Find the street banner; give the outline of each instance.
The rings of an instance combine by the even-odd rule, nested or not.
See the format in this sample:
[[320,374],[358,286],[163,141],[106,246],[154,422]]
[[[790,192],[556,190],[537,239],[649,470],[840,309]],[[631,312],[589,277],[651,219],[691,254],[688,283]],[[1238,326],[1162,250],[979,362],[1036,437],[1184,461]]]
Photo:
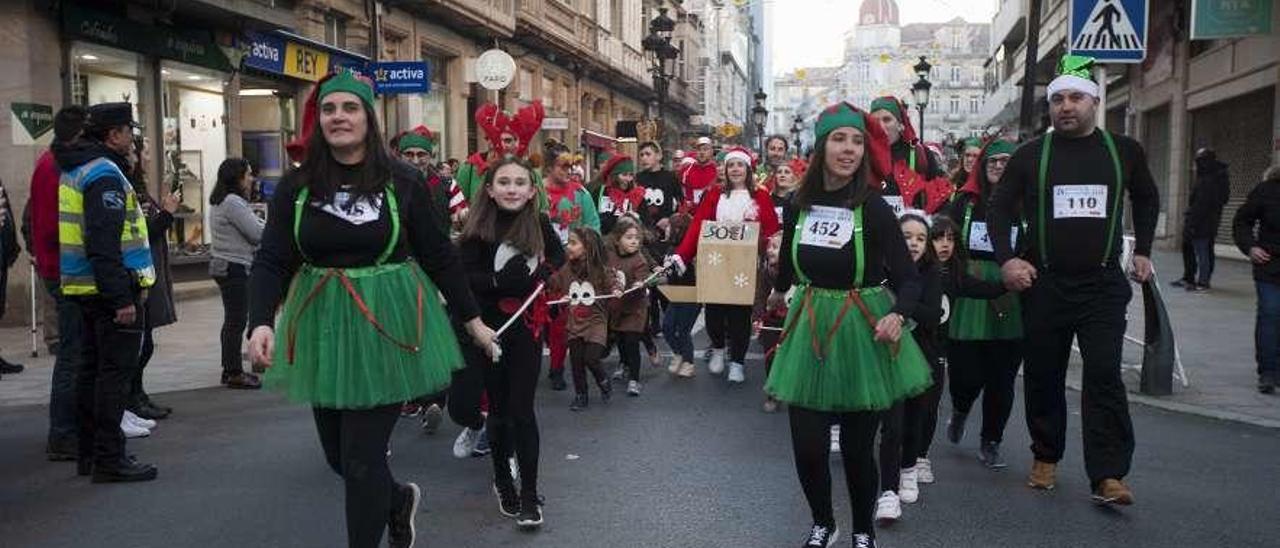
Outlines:
[[1145,58],[1149,15],[1149,0],[1070,0],[1068,48],[1070,53],[1092,57],[1103,63],[1139,63]]
[[709,304],[752,305],[755,300],[759,246],[759,222],[727,222],[707,221],[702,223],[696,261],[696,291],[691,292],[689,288],[674,286],[663,286],[658,289],[673,302],[695,302]]
[[409,93],[429,93],[429,70],[427,62],[422,61],[398,62],[381,62],[374,65],[373,76],[376,93],[382,95]]
[[1271,34],[1272,29],[1272,20],[1273,0],[1193,0],[1191,18],[1191,39],[1198,40]]

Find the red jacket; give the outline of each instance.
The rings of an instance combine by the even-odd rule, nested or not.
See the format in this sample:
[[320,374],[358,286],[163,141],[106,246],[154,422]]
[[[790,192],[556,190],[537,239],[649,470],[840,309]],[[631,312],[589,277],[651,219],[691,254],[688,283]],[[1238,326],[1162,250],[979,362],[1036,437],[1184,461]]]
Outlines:
[[29,205],[31,217],[31,250],[35,257],[38,274],[41,279],[55,281],[60,280],[60,273],[58,223],[58,190],[61,173],[51,151],[46,150],[38,159],[31,177],[30,200]]
[[704,164],[696,163],[690,164],[680,172],[680,179],[685,195],[685,203],[697,206],[698,202],[695,198],[696,194],[705,194],[716,181],[718,168],[715,162],[708,162]]
[[[688,230],[675,252],[682,259],[685,264],[690,264],[696,254],[701,232],[701,224],[705,221],[716,221],[719,202],[723,193],[721,186],[714,186],[707,192],[702,201],[698,206]],[[754,218],[747,217],[747,221],[756,221],[760,223],[760,232],[759,239],[761,246],[774,234],[780,229],[780,222],[774,209],[773,203],[768,191],[762,188],[752,191],[752,198],[758,208]]]

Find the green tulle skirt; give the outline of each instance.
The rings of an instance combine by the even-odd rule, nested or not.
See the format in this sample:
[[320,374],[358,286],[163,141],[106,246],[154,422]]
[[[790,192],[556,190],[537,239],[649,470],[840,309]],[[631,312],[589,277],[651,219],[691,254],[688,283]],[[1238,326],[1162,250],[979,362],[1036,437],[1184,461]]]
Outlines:
[[[1007,293],[999,298],[992,300],[962,298],[954,299],[948,325],[948,335],[951,340],[1014,340],[1023,338],[1023,328],[1020,301],[1016,294]],[[970,260],[968,264],[969,275],[988,282],[1001,282],[1001,273],[999,265],[992,261]]]
[[[845,306],[849,291],[798,287],[784,326],[784,339],[777,348],[771,371],[765,385],[765,391],[779,401],[813,410],[833,412],[849,412],[887,409],[897,401],[923,393],[933,382],[926,358],[910,334],[904,332],[897,345],[875,342],[873,330],[861,309],[851,299]],[[873,317],[880,318],[889,312],[893,304],[892,297],[883,287],[860,289],[858,294]],[[836,325],[843,308],[845,313]]]
[[407,401],[423,395],[437,393],[450,384],[452,372],[465,366],[456,337],[435,286],[416,263],[410,262],[360,268],[332,269],[303,266],[295,276],[277,324],[273,364],[264,377],[264,386],[284,393],[289,400],[318,407],[342,409],[360,409]]

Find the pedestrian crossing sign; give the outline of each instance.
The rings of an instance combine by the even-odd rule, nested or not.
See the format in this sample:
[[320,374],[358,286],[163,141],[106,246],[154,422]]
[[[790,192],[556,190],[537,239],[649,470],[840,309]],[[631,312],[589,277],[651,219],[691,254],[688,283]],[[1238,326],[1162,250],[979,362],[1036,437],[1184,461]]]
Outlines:
[[1149,0],[1071,0],[1069,26],[1068,49],[1070,53],[1092,57],[1099,62],[1124,63],[1137,63],[1145,59],[1149,8]]

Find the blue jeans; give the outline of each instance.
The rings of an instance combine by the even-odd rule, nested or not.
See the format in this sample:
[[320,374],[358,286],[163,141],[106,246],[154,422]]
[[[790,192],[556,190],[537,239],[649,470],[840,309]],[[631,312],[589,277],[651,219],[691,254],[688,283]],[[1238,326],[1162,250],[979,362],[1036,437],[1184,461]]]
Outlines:
[[1208,238],[1194,239],[1191,241],[1194,252],[1197,271],[1195,281],[1197,285],[1208,286],[1214,269],[1215,264],[1214,241]]
[[63,298],[60,292],[59,281],[46,280],[45,284],[56,305],[58,322],[59,342],[52,374],[49,415],[50,419],[48,442],[51,446],[62,446],[75,443],[78,435],[77,424],[76,374],[80,357],[83,333],[83,324],[79,305],[71,299]]
[[1255,281],[1257,292],[1257,317],[1255,331],[1256,357],[1259,375],[1269,373],[1280,380],[1280,285],[1261,281]]
[[674,353],[680,356],[686,362],[692,363],[694,359],[694,349],[691,331],[696,321],[700,311],[700,305],[692,303],[670,303],[663,319],[663,334]]

